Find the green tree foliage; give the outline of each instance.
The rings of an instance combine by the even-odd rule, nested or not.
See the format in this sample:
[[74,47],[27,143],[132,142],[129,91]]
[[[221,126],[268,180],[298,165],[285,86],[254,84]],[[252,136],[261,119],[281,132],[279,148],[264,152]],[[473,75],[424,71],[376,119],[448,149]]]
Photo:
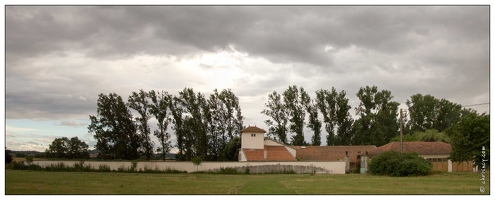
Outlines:
[[138,123],[137,127],[139,131],[141,139],[142,144],[141,146],[147,160],[150,160],[153,154],[153,141],[151,141],[150,132],[151,134],[150,128],[148,122],[151,117],[151,113],[149,111],[150,105],[148,99],[148,93],[142,90],[138,93],[134,92],[129,96],[128,101],[128,107],[133,109],[139,113],[139,116],[135,118]]
[[[417,131],[413,134],[404,134],[403,137],[403,141],[407,142],[408,141],[415,141],[434,142],[440,141],[443,142],[450,143],[450,139],[446,133],[444,132],[438,132],[437,130],[433,129],[429,129],[423,132]],[[396,136],[389,141],[394,142],[400,141],[400,136]]]
[[201,166],[202,161],[203,163],[204,157],[205,156],[197,156],[191,159],[191,160],[193,164],[197,166],[197,172],[200,164]]
[[210,160],[232,160],[225,149],[228,143],[236,137],[239,137],[240,131],[242,130],[243,118],[238,99],[230,89],[223,89],[220,93],[215,89],[213,94],[210,97],[207,104],[209,108],[204,114],[207,119],[209,130],[209,144],[213,146],[210,156]]
[[[453,162],[457,162],[474,161],[477,166],[479,166],[483,163],[489,163],[490,135],[490,116],[484,113],[480,115],[476,114],[469,114],[462,117],[458,123],[454,125],[450,128],[446,130],[447,135],[451,138],[452,151],[450,156]],[[485,155],[482,154],[482,151],[485,151]]]
[[403,153],[402,154],[394,151],[386,151],[379,155],[372,158],[368,166],[368,173],[376,175],[381,175],[396,176],[427,175],[432,168],[432,164],[421,157],[415,152]]
[[97,116],[90,116],[91,123],[88,127],[88,131],[92,134],[97,141],[96,148],[101,151],[101,156],[104,158],[108,156],[119,159],[126,159],[130,160],[139,158],[139,150],[141,147],[141,137],[138,135],[136,126],[133,120],[133,117],[130,111],[120,96],[114,93],[110,93],[109,95],[100,94],[97,103]]
[[225,89],[220,92],[216,89],[207,100],[204,95],[200,93],[195,94],[192,88],[187,88],[179,92],[179,96],[173,98],[170,105],[170,109],[174,120],[174,128],[177,138],[177,146],[179,151],[177,155],[177,160],[190,160],[195,157],[201,156],[206,160],[219,160],[223,161],[231,159],[226,152],[227,144],[235,137],[239,135],[242,128],[243,118],[239,104],[239,100],[230,89]]
[[55,138],[49,146],[47,150],[49,157],[59,158],[78,159],[89,158],[88,147],[88,145],[84,142],[78,139],[78,137],[73,137],[69,140],[66,136],[61,138]]
[[356,113],[360,118],[354,123],[353,128],[355,132],[355,136],[352,141],[356,145],[371,145],[371,144],[379,146],[383,145],[389,142],[391,138],[397,135],[399,130],[399,125],[397,117],[399,102],[392,101],[393,97],[390,91],[386,90],[377,91],[379,89],[375,86],[371,87],[367,86],[358,90],[357,97],[361,100],[360,104],[356,109]]
[[184,90],[179,92],[179,97],[181,101],[185,116],[184,120],[185,124],[184,129],[184,138],[186,147],[185,158],[186,160],[190,160],[194,157],[199,156],[207,157],[208,140],[206,132],[206,127],[204,121],[204,117],[202,114],[202,109],[206,103],[206,101],[203,94],[199,93],[196,95],[192,88],[185,88]]
[[428,129],[435,129],[441,132],[447,128],[450,127],[459,121],[462,113],[469,113],[473,111],[469,110],[463,109],[460,104],[453,103],[445,99],[438,99],[430,95],[415,94],[411,96],[411,99],[407,99],[406,104],[408,107],[410,119],[408,123],[409,128],[411,132],[418,131],[423,132]]
[[7,149],[7,147],[5,147],[5,159],[6,157],[5,162],[6,164],[11,163],[13,160],[13,158],[11,154],[11,150]]
[[239,136],[236,136],[230,140],[227,144],[225,148],[223,149],[225,157],[224,160],[227,161],[238,161],[238,158],[239,150],[241,147],[241,140]]
[[220,120],[221,115],[225,113],[225,108],[220,99],[219,100],[220,93],[215,89],[213,94],[211,94],[207,102],[209,108],[210,108],[208,112],[205,112],[205,117],[208,124],[207,130],[209,137],[209,152],[209,159],[214,160],[220,160],[222,147],[225,145],[226,137],[226,131],[225,124],[226,124],[224,120]]
[[281,95],[275,91],[268,95],[268,102],[264,104],[266,108],[261,112],[261,113],[266,115],[272,119],[264,120],[269,129],[268,135],[272,137],[276,140],[284,144],[288,144],[288,139],[287,135],[288,129],[288,121],[289,121],[284,102]]
[[[220,92],[215,90],[208,100],[202,93],[195,93],[192,88],[184,88],[177,96],[173,96],[164,91],[160,92],[151,91],[146,92],[140,89],[139,93],[134,92],[129,96],[127,105],[123,102],[121,97],[114,93],[107,95],[99,94],[97,116],[90,116],[91,124],[88,128],[89,132],[94,134],[97,143],[96,148],[102,151],[103,156],[107,155],[121,159],[137,159],[142,152],[149,160],[153,152],[153,143],[150,137],[151,129],[147,122],[153,117],[157,120],[158,129],[153,131],[162,146],[156,150],[162,153],[162,160],[172,147],[170,139],[170,134],[166,132],[170,122],[177,139],[178,152],[176,158],[178,160],[190,160],[195,157],[201,156],[206,160],[232,160],[231,156],[227,148],[229,141],[238,136],[242,128],[243,118],[239,104],[239,100],[230,89],[225,89]],[[134,122],[130,107],[138,114]]]
[[181,105],[181,101],[178,97],[174,96],[169,103],[170,112],[171,112],[173,119],[173,128],[175,132],[177,140],[177,144],[178,152],[176,155],[176,159],[179,160],[185,160],[185,156],[184,153],[186,150],[185,146],[185,142],[186,136],[185,138],[184,123],[183,117],[184,109]]
[[320,146],[321,144],[321,130],[322,124],[320,120],[318,118],[318,110],[315,102],[313,100],[307,107],[307,111],[309,114],[309,119],[307,127],[313,130],[313,136],[311,140],[311,145],[314,146]]
[[406,105],[408,106],[409,114],[410,118],[409,123],[411,130],[416,131],[424,131],[428,129],[433,129],[433,125],[436,118],[435,108],[437,103],[437,99],[429,94],[424,96],[420,94],[411,95],[411,99],[406,99]]
[[331,92],[327,90],[320,90],[316,92],[316,104],[318,107],[323,116],[323,120],[325,124],[325,129],[328,135],[327,136],[327,146],[330,146],[335,145],[335,138],[336,132],[335,134],[336,118],[336,109],[337,105],[336,98],[338,94],[336,90],[333,86]]
[[291,143],[296,146],[305,145],[304,135],[303,131],[306,112],[305,108],[307,107],[310,102],[310,98],[306,91],[301,87],[299,89],[294,85],[289,87],[283,94],[283,98],[290,124],[289,125],[289,130],[294,134],[291,139]]
[[349,112],[350,108],[352,107],[348,104],[349,99],[345,97],[346,95],[345,91],[341,91],[336,97],[336,107],[335,112],[336,110],[336,116],[337,134],[335,141],[335,145],[351,145],[351,141],[353,136],[352,128],[353,120]]
[[170,102],[173,96],[164,91],[160,92],[155,92],[153,89],[148,95],[151,100],[152,104],[150,104],[150,112],[157,120],[158,129],[154,131],[154,135],[157,137],[160,142],[161,146],[158,150],[162,156],[162,160],[166,160],[166,154],[171,150],[172,146],[170,139],[170,135],[167,131],[168,125],[170,121],[168,117],[168,113]]
[[309,116],[308,119],[307,127],[313,131],[313,135],[311,145],[321,145],[321,131],[322,123],[318,116],[321,111],[325,125],[325,131],[328,133],[327,138],[327,145],[350,145],[353,134],[352,126],[353,120],[349,112],[350,108],[345,91],[338,93],[332,87],[332,91],[324,90],[320,90],[316,92],[316,99],[312,100],[306,91],[302,87],[298,88],[294,85],[285,90],[281,96],[275,91],[268,96],[268,103],[265,104],[266,108],[261,113],[272,118],[265,121],[269,128],[269,136],[285,144],[288,144],[288,131],[292,134],[291,145],[306,145],[303,132],[307,112]]
[[316,104],[323,116],[325,124],[325,129],[328,134],[327,137],[327,146],[336,145],[351,145],[351,139],[353,136],[352,128],[353,120],[350,115],[349,111],[351,107],[348,103],[348,98],[345,97],[346,95],[345,91],[341,91],[340,93],[337,93],[336,89],[332,87],[331,91],[325,90],[320,90],[316,92]]

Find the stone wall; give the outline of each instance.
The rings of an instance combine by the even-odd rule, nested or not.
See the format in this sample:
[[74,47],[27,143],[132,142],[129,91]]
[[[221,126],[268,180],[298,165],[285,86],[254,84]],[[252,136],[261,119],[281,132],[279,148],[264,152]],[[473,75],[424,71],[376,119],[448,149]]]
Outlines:
[[[191,172],[202,171],[220,171],[221,168],[234,168],[239,172],[244,173],[248,167],[250,173],[276,173],[293,171],[296,173],[306,173],[329,174],[345,174],[345,169],[346,165],[344,161],[330,162],[252,162],[202,162],[198,167],[191,162],[180,162],[170,161],[166,162],[160,161],[152,161],[150,162],[137,162],[135,170],[143,170],[147,169],[152,170],[167,170],[167,169]],[[126,170],[130,169],[133,164],[129,161],[84,161],[84,166],[89,166],[94,169],[99,169],[99,165],[106,165],[112,170],[118,171],[119,168]],[[52,165],[59,163],[63,163],[68,166],[72,166],[80,161],[33,161],[33,164],[37,164],[43,167]]]

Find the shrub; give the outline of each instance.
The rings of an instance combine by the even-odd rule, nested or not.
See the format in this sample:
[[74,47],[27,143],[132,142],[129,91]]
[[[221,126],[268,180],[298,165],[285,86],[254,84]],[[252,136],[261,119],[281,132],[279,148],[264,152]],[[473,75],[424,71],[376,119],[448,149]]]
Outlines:
[[432,168],[432,164],[421,157],[416,153],[412,152],[408,153],[400,153],[393,151],[387,151],[373,158],[370,162],[368,166],[368,171],[372,174],[377,175],[400,176],[404,176],[427,175]]
[[80,160],[82,161],[80,161],[76,163],[74,163],[74,171],[78,172],[83,171],[81,172],[86,172],[91,171],[91,167],[88,165],[84,165],[84,161]]
[[33,158],[35,158],[31,155],[29,155],[25,157],[27,163],[30,165],[33,163]]
[[132,161],[131,164],[131,168],[130,166],[129,172],[134,172],[136,169],[137,165],[137,161]]
[[5,151],[5,159],[6,157],[5,163],[7,164],[12,163],[13,159],[12,155],[10,154],[11,152],[10,150],[6,148]]
[[99,167],[99,171],[104,172],[110,172],[111,171],[110,166],[104,164],[100,164]]
[[220,171],[220,173],[223,174],[238,174],[237,169],[235,168],[230,167],[222,168],[221,166]]

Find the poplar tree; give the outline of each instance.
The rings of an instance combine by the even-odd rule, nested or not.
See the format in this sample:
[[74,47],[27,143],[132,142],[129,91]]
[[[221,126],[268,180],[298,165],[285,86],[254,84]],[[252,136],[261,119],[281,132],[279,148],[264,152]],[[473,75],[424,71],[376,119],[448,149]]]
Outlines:
[[150,113],[156,118],[157,122],[158,129],[154,131],[154,134],[158,139],[160,141],[161,147],[159,151],[162,155],[162,159],[164,160],[166,159],[166,155],[172,147],[170,139],[170,135],[167,131],[168,125],[170,121],[168,117],[169,106],[172,99],[171,95],[164,91],[160,92],[156,92],[153,90],[151,90],[148,95],[151,100],[152,104],[150,104]]
[[286,111],[286,107],[283,100],[281,95],[275,91],[268,95],[268,102],[264,104],[266,108],[260,113],[267,115],[272,119],[265,120],[265,124],[269,127],[268,135],[281,142],[284,144],[288,144],[287,133],[288,130],[287,125],[289,120]]
[[128,101],[128,106],[133,109],[139,113],[139,117],[135,118],[138,123],[138,131],[139,129],[142,145],[142,149],[145,155],[147,160],[150,160],[153,154],[153,141],[151,141],[150,132],[150,128],[148,122],[151,117],[151,113],[149,111],[150,105],[148,101],[148,93],[141,89],[139,93],[134,92],[129,96]]

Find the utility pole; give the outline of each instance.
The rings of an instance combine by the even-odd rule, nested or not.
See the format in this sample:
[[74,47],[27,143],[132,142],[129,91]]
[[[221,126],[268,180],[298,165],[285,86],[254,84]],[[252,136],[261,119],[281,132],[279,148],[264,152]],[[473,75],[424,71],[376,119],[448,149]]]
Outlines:
[[402,109],[400,109],[400,153],[403,153],[403,118]]

